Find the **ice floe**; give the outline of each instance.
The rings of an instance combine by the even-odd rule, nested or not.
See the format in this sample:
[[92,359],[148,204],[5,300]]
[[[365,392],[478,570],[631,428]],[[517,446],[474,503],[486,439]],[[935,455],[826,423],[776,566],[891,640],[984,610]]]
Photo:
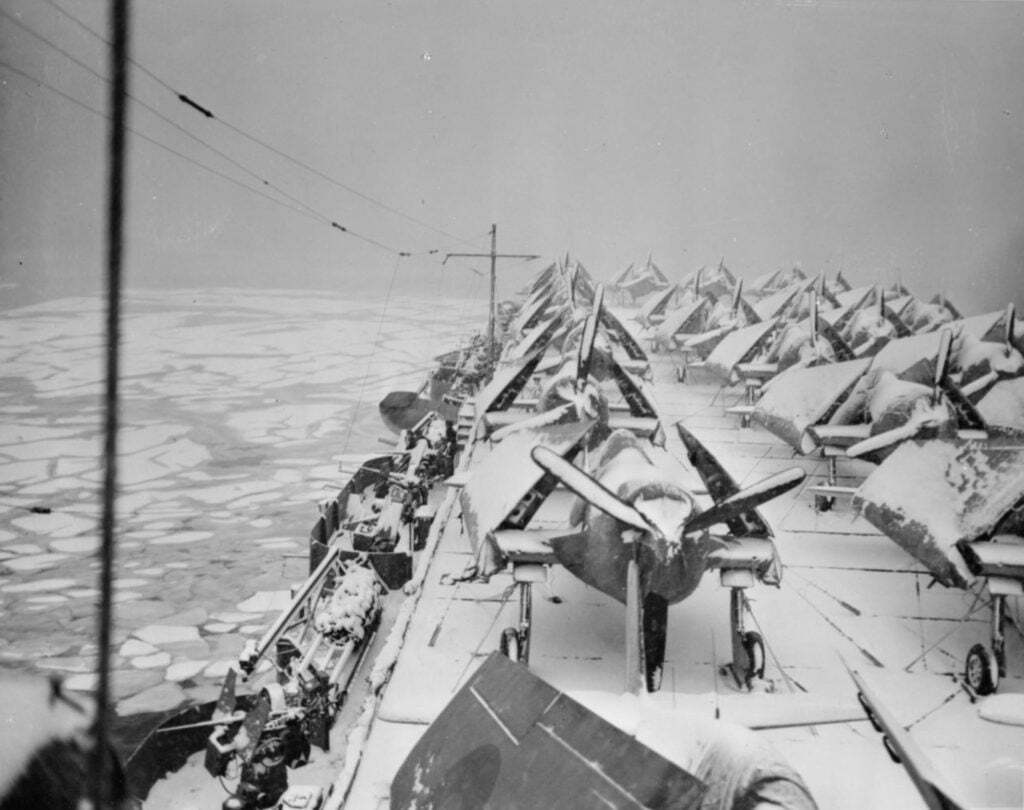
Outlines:
[[184,641],[199,640],[198,628],[190,626],[158,625],[154,624],[135,630],[132,634],[137,638],[152,644],[160,644]]

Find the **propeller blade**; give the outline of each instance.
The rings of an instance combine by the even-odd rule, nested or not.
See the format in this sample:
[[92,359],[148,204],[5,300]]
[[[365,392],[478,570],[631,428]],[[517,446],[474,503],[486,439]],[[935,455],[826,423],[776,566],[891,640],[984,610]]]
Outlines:
[[911,438],[917,433],[920,426],[915,423],[901,426],[878,434],[851,445],[846,452],[848,457],[855,458],[874,451],[882,449]]
[[1011,301],[1007,306],[1005,317],[1004,341],[1008,355],[1014,347],[1015,333],[1015,305]]
[[878,295],[879,305],[878,316],[881,320],[885,318],[885,292],[884,288],[880,287],[878,289]]
[[743,279],[741,278],[737,283],[735,292],[732,303],[732,313],[734,317],[738,310],[742,294],[743,284]]
[[657,531],[639,511],[606,488],[601,483],[567,461],[550,449],[542,446],[536,446],[531,452],[531,458],[543,469],[554,476],[564,485],[591,505],[603,511],[617,520],[642,531],[655,533]]
[[[811,345],[812,349],[816,349],[817,345],[817,339],[819,328],[818,294],[814,289],[809,292],[810,298],[810,323]],[[825,277],[821,276],[822,280]]]
[[938,402],[941,391],[941,385],[947,375],[951,357],[952,335],[952,330],[947,328],[942,330],[939,341],[939,346],[937,352],[935,374],[933,381],[933,393],[932,398],[933,404]]
[[994,371],[990,371],[985,374],[965,385],[961,386],[960,393],[969,399],[989,386],[998,381],[999,377],[998,373]]
[[695,277],[694,288],[694,298],[699,299],[701,294],[700,292],[701,280],[703,272],[705,268],[703,265],[697,272]]
[[712,507],[691,517],[684,526],[684,534],[704,530],[718,523],[724,523],[737,516],[790,490],[798,485],[804,480],[806,473],[798,466],[772,475],[753,485],[742,489],[712,506]]
[[581,338],[577,359],[576,383],[578,389],[586,382],[589,375],[593,356],[593,350],[603,302],[604,286],[598,285],[594,298],[592,310],[586,321]]

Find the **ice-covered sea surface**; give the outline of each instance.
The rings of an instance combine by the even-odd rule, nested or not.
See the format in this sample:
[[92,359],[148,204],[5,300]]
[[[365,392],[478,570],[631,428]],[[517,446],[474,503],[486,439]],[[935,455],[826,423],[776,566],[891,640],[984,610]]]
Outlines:
[[[305,543],[320,501],[344,484],[338,465],[380,450],[387,432],[377,416],[377,402],[388,390],[417,388],[433,356],[457,345],[480,325],[485,307],[478,301],[401,298],[348,300],[340,293],[220,289],[138,292],[127,295],[124,316],[113,679],[118,714],[166,710],[188,701],[213,699],[221,676],[248,638],[257,636],[306,570]],[[94,685],[102,437],[103,305],[98,298],[66,298],[0,313],[0,667],[61,672],[70,688],[88,690]]]

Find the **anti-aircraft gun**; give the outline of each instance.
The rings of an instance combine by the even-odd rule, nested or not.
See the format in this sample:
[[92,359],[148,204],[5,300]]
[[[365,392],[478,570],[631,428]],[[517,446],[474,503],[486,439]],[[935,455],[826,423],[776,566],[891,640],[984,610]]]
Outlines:
[[[394,451],[367,459],[334,498],[324,502],[310,536],[310,575],[293,591],[289,604],[258,640],[249,640],[239,657],[237,669],[229,669],[213,714],[189,716],[200,721],[166,724],[157,731],[168,743],[207,733],[205,766],[212,776],[238,775],[238,785],[222,806],[227,810],[273,807],[300,788],[288,788],[288,770],[307,763],[313,747],[330,750],[330,730],[378,630],[386,593],[402,587],[411,576],[413,551],[423,547],[435,514],[428,495],[434,483],[451,475],[456,447],[455,428],[438,414],[430,413],[400,435]],[[256,681],[256,692],[235,694],[239,678]]]

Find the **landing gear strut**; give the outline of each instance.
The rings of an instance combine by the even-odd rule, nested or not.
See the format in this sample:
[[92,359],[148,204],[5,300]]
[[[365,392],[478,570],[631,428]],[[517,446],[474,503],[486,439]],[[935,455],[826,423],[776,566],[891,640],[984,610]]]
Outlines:
[[732,660],[731,670],[738,687],[752,689],[755,680],[763,680],[765,671],[765,647],[762,637],[758,632],[746,630],[744,626],[745,614],[750,610],[745,595],[745,586],[731,587],[730,594],[730,613]]
[[[752,408],[757,402],[760,385],[752,381],[745,382],[745,390],[744,403],[748,408]],[[741,415],[740,424],[741,428],[749,428],[751,423],[750,410],[745,410]]]
[[[835,487],[838,481],[837,466],[837,456],[831,452],[827,452],[827,447],[824,453],[827,463],[827,478],[826,483],[828,487]],[[834,495],[815,494],[814,499],[815,510],[819,512],[825,512],[829,511],[833,508],[836,499]]]
[[519,593],[519,622],[517,627],[508,627],[503,630],[500,640],[499,650],[511,660],[529,664],[530,634],[532,622],[532,586],[534,582],[543,582],[546,578],[545,566],[533,564],[522,564],[514,567],[513,574]]

